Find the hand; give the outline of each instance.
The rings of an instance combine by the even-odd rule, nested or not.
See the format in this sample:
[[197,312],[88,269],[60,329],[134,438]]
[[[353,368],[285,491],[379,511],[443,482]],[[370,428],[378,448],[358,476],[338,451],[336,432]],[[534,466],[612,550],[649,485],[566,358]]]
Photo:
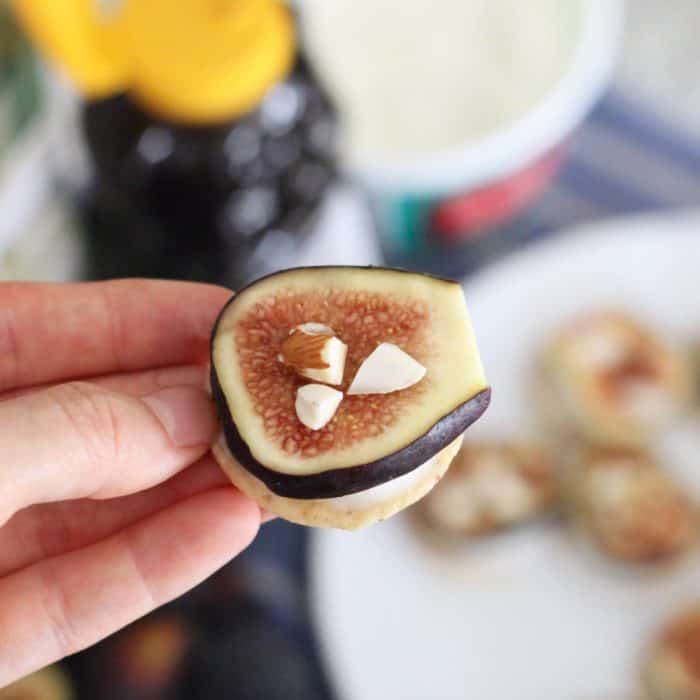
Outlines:
[[260,527],[260,509],[233,488],[207,453],[218,426],[214,409],[203,388],[210,330],[217,314],[231,292],[207,285],[138,280],[65,285],[0,283],[0,687],[38,668],[84,648],[199,583],[248,545]]

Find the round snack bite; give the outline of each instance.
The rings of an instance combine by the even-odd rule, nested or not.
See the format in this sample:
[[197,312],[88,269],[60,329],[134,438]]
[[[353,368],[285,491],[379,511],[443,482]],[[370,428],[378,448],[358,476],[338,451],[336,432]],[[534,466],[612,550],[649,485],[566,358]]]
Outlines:
[[644,670],[645,681],[650,694],[654,700],[700,700],[700,605],[696,605],[678,616],[663,629],[649,651]]
[[694,506],[675,482],[643,453],[620,449],[591,449],[584,452],[570,473],[568,489],[574,522],[604,553],[613,558],[629,562],[646,563],[670,559],[684,552],[693,544],[697,531],[697,516]]
[[66,673],[57,665],[47,667],[21,679],[10,685],[0,689],[0,700],[72,700],[74,696],[72,685]]
[[611,311],[601,311],[577,318],[562,329],[544,351],[542,366],[548,412],[561,427],[597,444],[609,446],[639,447],[648,443],[676,418],[689,401],[691,385],[689,364],[685,355],[675,350],[654,333],[623,313]]
[[113,635],[89,651],[84,658],[82,674],[88,695],[103,700],[155,700],[171,700],[176,697],[193,641],[193,635],[184,617],[170,612],[149,615]]
[[224,428],[213,448],[214,455],[236,486],[267,510],[300,524],[355,529],[388,517],[423,497],[446,471],[460,444],[463,431],[483,413],[490,399],[462,291],[457,283],[421,274],[383,268],[321,267],[287,270],[256,281],[234,296],[222,311],[213,332],[211,347],[211,390]]
[[476,536],[501,530],[527,522],[552,509],[557,495],[556,475],[552,460],[542,449],[531,445],[500,443],[464,444],[447,475],[415,509],[420,521],[432,531],[463,536]]

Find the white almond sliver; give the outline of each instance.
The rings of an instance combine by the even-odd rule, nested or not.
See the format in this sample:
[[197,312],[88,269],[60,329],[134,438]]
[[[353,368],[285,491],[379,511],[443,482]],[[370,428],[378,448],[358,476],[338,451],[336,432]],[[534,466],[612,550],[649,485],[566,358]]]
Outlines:
[[321,430],[333,417],[343,397],[343,393],[326,385],[318,384],[309,384],[300,387],[297,392],[295,407],[298,418],[303,424],[313,430]]
[[348,395],[384,394],[408,388],[419,382],[426,374],[427,369],[393,343],[382,343],[368,356],[360,366],[354,379],[348,390]]

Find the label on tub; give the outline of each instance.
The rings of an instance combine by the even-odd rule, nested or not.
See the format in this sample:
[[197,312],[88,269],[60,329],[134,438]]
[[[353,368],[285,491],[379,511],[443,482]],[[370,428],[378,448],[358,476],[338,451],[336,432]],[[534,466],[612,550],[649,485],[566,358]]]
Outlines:
[[371,197],[371,204],[383,246],[388,255],[420,255],[437,249],[448,250],[462,245],[500,227],[524,212],[544,190],[554,177],[563,160],[565,147],[558,147],[533,163],[505,179],[481,188],[446,199],[438,196],[408,193],[397,197]]

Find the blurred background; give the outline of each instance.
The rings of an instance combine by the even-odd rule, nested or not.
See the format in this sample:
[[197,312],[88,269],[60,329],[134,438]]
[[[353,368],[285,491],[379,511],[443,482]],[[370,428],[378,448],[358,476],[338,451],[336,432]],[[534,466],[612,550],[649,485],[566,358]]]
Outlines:
[[[700,5],[694,0],[302,0],[286,4],[270,0],[20,0],[0,3],[0,280],[85,280],[141,276],[208,281],[234,288],[285,266],[333,263],[396,265],[464,280],[489,378],[502,396],[480,438],[489,440],[501,472],[531,474],[529,463],[510,443],[523,439],[546,455],[535,460],[561,475],[563,456],[575,451],[578,474],[613,456],[586,449],[624,450],[631,470],[651,468],[663,485],[629,504],[613,543],[595,525],[595,497],[572,516],[568,489],[513,506],[513,484],[456,483],[458,496],[439,508],[463,508],[466,493],[487,523],[430,522],[428,544],[407,517],[356,535],[317,533],[280,521],[267,524],[249,551],[200,587],[117,635],[0,695],[24,700],[226,698],[249,699],[496,698],[700,698],[700,625],[658,637],[673,612],[693,604],[700,576],[691,534],[670,536],[681,511],[695,523],[695,500],[675,500],[679,492],[700,494],[695,462],[700,447],[693,374],[700,345],[699,245],[700,205]],[[634,391],[648,402],[631,410],[657,442],[602,438],[589,427],[608,409],[581,404],[594,418],[552,442],[553,429],[529,422],[528,381],[549,333],[561,331],[553,363],[567,356],[570,319],[596,318],[581,343],[613,343],[612,354],[632,359]],[[522,666],[522,646],[531,642],[504,626],[507,609],[533,627],[543,618],[543,647]],[[587,522],[602,560],[588,566],[564,533],[572,520]],[[479,471],[481,452],[468,446],[461,458],[467,473]],[[499,632],[482,645],[461,635],[469,627]],[[684,366],[680,389],[657,366]],[[463,657],[446,651],[446,636],[463,642]],[[582,582],[614,611],[589,603]],[[474,621],[467,612],[477,602],[490,615]],[[658,498],[671,505],[649,516],[646,507]],[[639,520],[655,524],[654,534],[640,533]],[[404,603],[403,615],[389,611],[391,599]],[[625,537],[652,537],[637,549]],[[406,627],[416,606],[427,613]],[[655,408],[663,401],[675,407],[667,414]],[[504,530],[528,520],[511,538]],[[608,503],[604,523],[618,515]],[[558,616],[556,605],[579,613]],[[613,306],[617,317],[595,315]]]

